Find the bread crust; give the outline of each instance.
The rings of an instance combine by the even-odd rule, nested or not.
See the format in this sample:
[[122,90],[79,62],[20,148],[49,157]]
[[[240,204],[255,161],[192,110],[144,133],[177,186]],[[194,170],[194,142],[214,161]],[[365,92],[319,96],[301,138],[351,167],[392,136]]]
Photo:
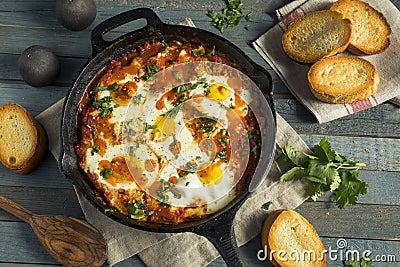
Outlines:
[[322,10],[309,13],[303,16],[298,18],[289,25],[282,38],[282,45],[285,52],[292,59],[301,63],[312,63],[322,58],[334,55],[342,52],[346,50],[350,42],[351,32],[350,21],[346,19],[338,12],[329,10]]
[[329,103],[348,104],[368,98],[377,91],[380,81],[379,73],[373,64],[364,59],[352,56],[336,56],[334,57],[325,58],[312,65],[308,73],[308,80],[310,88],[315,97],[320,100]]
[[0,160],[6,167],[15,172],[21,174],[27,174],[34,170],[41,161],[47,149],[48,143],[47,134],[41,125],[20,105],[13,103],[8,103],[0,107]]
[[[326,266],[326,254],[322,242],[313,226],[302,216],[298,213],[292,210],[280,210],[272,214],[264,221],[261,237],[263,245],[268,243],[268,250],[276,252],[272,254],[273,258],[272,262],[274,266],[285,267],[308,267],[306,266],[321,267]],[[290,249],[297,250],[303,250],[297,252],[307,251],[309,252],[314,251],[316,256],[309,261],[300,259],[299,261],[290,260],[289,251]],[[280,257],[277,255],[279,251],[286,251],[285,257]],[[287,243],[292,243],[292,247],[288,246]]]
[[367,3],[359,0],[339,0],[330,7],[330,10],[341,13],[345,18],[350,20],[352,29],[352,34],[348,48],[348,51],[357,55],[374,54],[381,53],[389,47],[390,43],[391,28],[383,14],[379,12]]

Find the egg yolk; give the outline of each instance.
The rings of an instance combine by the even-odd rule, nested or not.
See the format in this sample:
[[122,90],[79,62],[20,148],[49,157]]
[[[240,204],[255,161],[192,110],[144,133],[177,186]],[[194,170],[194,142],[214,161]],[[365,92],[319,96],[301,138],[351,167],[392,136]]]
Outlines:
[[207,185],[215,183],[216,184],[218,184],[222,179],[222,171],[219,166],[219,164],[213,164],[197,172],[198,179],[202,182],[203,185]]
[[176,132],[176,125],[174,119],[167,116],[160,116],[162,115],[158,116],[155,123],[155,127],[153,130],[153,141],[158,142],[162,142],[172,135]]
[[212,84],[209,88],[209,92],[207,95],[207,97],[218,101],[222,101],[228,98],[231,94],[230,90],[227,87],[227,86],[221,83],[214,83],[216,84]]

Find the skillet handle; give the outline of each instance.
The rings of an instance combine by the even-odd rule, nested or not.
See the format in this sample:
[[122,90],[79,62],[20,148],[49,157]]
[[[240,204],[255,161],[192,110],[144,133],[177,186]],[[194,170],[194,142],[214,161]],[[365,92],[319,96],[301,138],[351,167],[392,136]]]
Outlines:
[[202,225],[198,228],[194,228],[194,232],[205,237],[213,244],[220,254],[224,260],[228,267],[239,267],[244,266],[240,259],[234,229],[234,224],[233,224],[235,215],[240,206],[241,205],[236,205],[236,206],[224,213],[220,216]]
[[159,28],[163,23],[153,10],[146,8],[137,8],[117,15],[110,18],[104,21],[95,27],[92,31],[91,36],[92,52],[92,56],[94,57],[108,46],[116,40],[108,41],[104,40],[104,34],[122,25],[138,19],[146,19],[147,25],[143,28]]

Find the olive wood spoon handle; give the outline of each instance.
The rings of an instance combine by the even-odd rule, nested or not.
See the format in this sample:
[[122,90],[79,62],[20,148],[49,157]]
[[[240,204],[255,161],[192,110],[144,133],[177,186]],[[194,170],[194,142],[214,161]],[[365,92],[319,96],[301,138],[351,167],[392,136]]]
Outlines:
[[0,208],[1,208],[29,224],[44,247],[52,257],[64,266],[100,266],[105,262],[107,255],[107,250],[104,238],[93,226],[81,220],[72,217],[57,215],[37,215],[6,198],[0,195]]

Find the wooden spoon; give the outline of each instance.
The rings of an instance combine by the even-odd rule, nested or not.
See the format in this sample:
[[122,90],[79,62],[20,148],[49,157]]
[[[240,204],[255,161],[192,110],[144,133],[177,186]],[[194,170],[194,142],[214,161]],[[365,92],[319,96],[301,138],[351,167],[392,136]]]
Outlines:
[[26,222],[31,226],[41,243],[51,256],[60,263],[65,266],[101,266],[105,261],[107,256],[105,240],[101,234],[91,225],[81,220],[72,217],[57,215],[37,215],[29,211],[10,200],[0,195],[0,207],[20,219]]

